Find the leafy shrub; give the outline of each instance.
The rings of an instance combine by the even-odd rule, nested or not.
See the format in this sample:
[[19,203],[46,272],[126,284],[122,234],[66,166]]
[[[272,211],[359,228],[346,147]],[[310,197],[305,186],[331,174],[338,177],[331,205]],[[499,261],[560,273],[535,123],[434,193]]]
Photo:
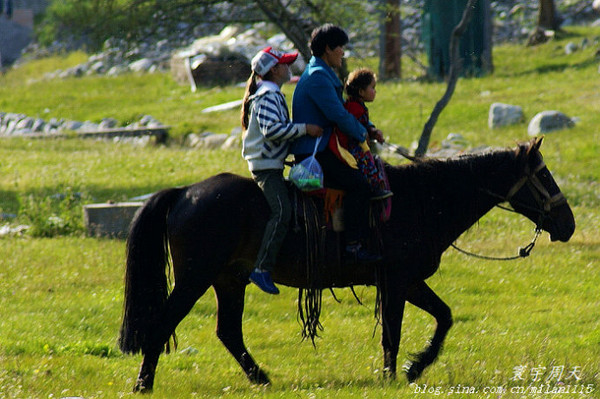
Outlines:
[[56,40],[65,40],[76,38],[81,41],[78,45],[83,45],[94,51],[99,50],[106,39],[113,36],[119,36],[119,32],[127,32],[131,26],[137,26],[142,22],[135,18],[131,19],[133,9],[128,9],[127,1],[105,0],[67,0],[52,2],[46,11],[42,23],[38,27],[36,32],[38,41],[46,46]]
[[29,225],[27,232],[30,236],[37,237],[48,237],[83,234],[85,230],[83,219],[82,207],[87,201],[88,196],[76,191],[71,187],[66,187],[58,194],[47,196],[37,196],[33,194],[24,195],[19,198],[20,204],[20,208],[19,219],[24,223]]

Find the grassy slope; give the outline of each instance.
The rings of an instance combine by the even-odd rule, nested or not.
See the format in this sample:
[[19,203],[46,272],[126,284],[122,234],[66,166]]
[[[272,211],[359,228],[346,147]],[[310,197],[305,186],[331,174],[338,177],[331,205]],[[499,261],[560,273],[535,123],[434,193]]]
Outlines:
[[[565,384],[578,382],[566,372],[577,366],[582,368],[580,384],[592,384],[595,390],[590,396],[599,398],[600,346],[598,278],[600,209],[599,166],[600,87],[593,47],[566,57],[561,50],[566,40],[533,49],[509,46],[495,48],[496,73],[488,78],[460,80],[454,98],[434,129],[434,140],[438,142],[451,132],[459,132],[475,145],[484,144],[507,146],[526,137],[526,124],[494,131],[487,129],[487,112],[492,101],[522,105],[528,119],[544,109],[557,109],[582,120],[576,128],[548,135],[542,152],[574,209],[579,229],[568,244],[550,244],[544,235],[530,258],[516,262],[498,263],[474,260],[450,250],[444,257],[441,270],[429,283],[453,309],[455,322],[440,360],[418,382],[449,391],[453,386],[504,387],[537,384],[530,372],[535,367],[565,366]],[[122,356],[115,346],[121,309],[124,242],[67,236],[49,239],[1,238],[0,246],[0,398],[83,396],[87,398],[128,397],[140,358]],[[244,327],[247,345],[256,359],[268,370],[275,384],[268,389],[251,386],[214,334],[214,295],[205,295],[178,329],[180,349],[194,349],[161,358],[154,397],[412,397],[413,390],[402,378],[390,384],[381,380],[380,328],[373,334],[372,306],[375,292],[370,288],[357,288],[366,306],[357,305],[348,291],[338,291],[339,305],[326,293],[323,309],[324,331],[315,351],[308,342],[301,343],[295,313],[296,291],[285,288],[279,297],[270,297],[249,286]],[[85,192],[98,201],[120,200],[168,186],[191,183],[222,170],[247,173],[238,151],[212,152],[188,150],[176,147],[143,149],[88,141],[0,140],[0,211],[19,212],[19,198],[25,194],[48,195],[67,185]],[[53,70],[62,65],[79,62],[81,56],[72,55],[50,66],[43,61],[0,77],[0,110],[50,117],[98,120],[108,115],[125,122],[147,113],[173,126],[175,135],[207,129],[227,132],[237,124],[237,112],[203,115],[200,108],[239,98],[243,89],[232,87],[212,89],[192,94],[163,75],[152,75],[26,83],[33,71]],[[444,84],[403,81],[378,85],[378,100],[370,107],[372,116],[393,142],[407,145],[417,138],[428,114],[445,89]],[[461,245],[484,253],[505,254],[530,240],[532,225],[519,217],[495,210],[461,238]],[[399,363],[421,349],[434,326],[427,314],[407,307]],[[600,31],[575,30],[567,40],[580,41],[585,35],[593,39]],[[528,366],[524,381],[512,381],[514,367]]]

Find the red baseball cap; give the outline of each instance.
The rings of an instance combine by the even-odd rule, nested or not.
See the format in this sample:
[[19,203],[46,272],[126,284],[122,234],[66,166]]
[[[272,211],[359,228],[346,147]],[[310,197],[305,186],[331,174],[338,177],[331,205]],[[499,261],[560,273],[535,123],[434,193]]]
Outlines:
[[278,64],[291,64],[298,58],[298,52],[286,53],[276,50],[271,47],[268,47],[258,52],[251,62],[252,70],[260,76],[266,75],[272,67]]

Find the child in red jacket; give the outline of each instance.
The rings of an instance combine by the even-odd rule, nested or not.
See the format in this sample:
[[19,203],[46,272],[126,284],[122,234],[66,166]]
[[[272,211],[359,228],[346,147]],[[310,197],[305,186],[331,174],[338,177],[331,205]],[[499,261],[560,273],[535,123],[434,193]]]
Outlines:
[[[390,197],[393,193],[385,189],[383,172],[378,169],[373,156],[368,146],[367,140],[361,143],[337,129],[335,129],[330,138],[329,147],[336,155],[350,166],[359,169],[366,177],[373,189],[372,199],[382,199]],[[369,118],[368,109],[364,102],[372,102],[376,95],[376,76],[370,69],[362,68],[350,73],[345,88],[348,98],[343,106],[366,128],[370,138],[380,142],[384,141],[382,132],[373,125]]]

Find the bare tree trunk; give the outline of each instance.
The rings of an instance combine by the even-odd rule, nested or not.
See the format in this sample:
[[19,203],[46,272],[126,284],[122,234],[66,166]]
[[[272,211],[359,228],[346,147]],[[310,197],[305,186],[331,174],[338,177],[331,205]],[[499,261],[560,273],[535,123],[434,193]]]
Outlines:
[[538,16],[537,27],[531,34],[528,39],[527,46],[533,46],[544,43],[549,40],[544,31],[550,30],[556,31],[560,29],[560,19],[557,15],[554,0],[539,0]]
[[400,0],[386,0],[384,25],[383,44],[382,48],[383,52],[381,59],[380,74],[382,79],[386,79],[401,78],[401,60],[402,50],[401,46],[402,28],[400,10]]
[[464,33],[470,23],[477,0],[468,0],[460,22],[453,30],[450,42],[450,69],[448,77],[448,82],[446,91],[442,97],[437,103],[424,127],[415,153],[415,157],[422,157],[426,153],[432,132],[439,116],[450,100],[452,96],[459,76],[462,63],[459,53],[459,42],[460,38]]
[[557,16],[556,11],[555,4],[554,0],[540,0],[539,7],[538,16],[538,20],[537,27],[542,28],[553,30],[559,30],[560,22]]

